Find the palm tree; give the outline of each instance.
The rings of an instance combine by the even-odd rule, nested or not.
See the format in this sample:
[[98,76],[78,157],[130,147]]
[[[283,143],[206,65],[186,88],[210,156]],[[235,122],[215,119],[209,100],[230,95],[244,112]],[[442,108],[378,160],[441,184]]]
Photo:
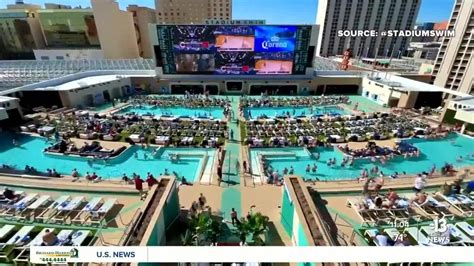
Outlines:
[[222,223],[212,218],[209,212],[202,212],[192,217],[188,222],[188,228],[184,236],[182,236],[182,245],[194,245],[198,246],[207,245],[215,242],[222,230]]
[[242,218],[240,223],[236,225],[237,227],[241,241],[245,243],[247,236],[251,237],[254,245],[261,246],[265,245],[265,239],[264,241],[263,236],[268,229],[269,217],[265,216],[259,212],[255,213],[249,213],[246,218]]

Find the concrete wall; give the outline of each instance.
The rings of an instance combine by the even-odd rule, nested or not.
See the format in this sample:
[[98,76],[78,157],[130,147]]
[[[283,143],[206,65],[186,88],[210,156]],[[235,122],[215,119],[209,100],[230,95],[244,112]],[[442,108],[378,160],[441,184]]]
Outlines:
[[383,105],[388,104],[390,99],[392,96],[392,92],[389,86],[376,82],[367,78],[364,78],[362,82],[362,96],[363,96],[381,105]]
[[360,87],[362,78],[360,77],[343,77],[339,78],[329,77],[316,77],[312,79],[281,79],[273,79],[269,78],[257,80],[252,79],[250,80],[242,77],[229,78],[224,80],[222,78],[214,77],[216,78],[208,77],[204,78],[201,80],[197,77],[193,79],[181,79],[177,78],[169,79],[158,79],[155,85],[152,89],[152,93],[161,93],[162,88],[169,92],[172,84],[181,85],[214,85],[218,86],[220,93],[237,93],[234,91],[226,91],[226,82],[233,81],[243,81],[243,88],[242,92],[237,92],[238,93],[250,93],[251,85],[297,85],[297,93],[300,94],[305,91],[309,93],[314,92],[321,85],[356,85]]
[[174,178],[170,178],[170,181],[165,189],[165,191],[162,196],[155,212],[151,219],[150,225],[144,235],[140,244],[142,246],[158,246],[166,244],[166,230],[175,222],[179,215],[180,211],[180,207],[176,181]]
[[8,97],[1,97],[0,95],[0,120],[4,120],[9,118],[9,117],[8,113],[16,109],[20,115],[22,118],[23,116],[22,110],[19,103],[20,100],[18,98]]
[[131,82],[130,78],[124,78],[120,80],[113,81],[84,88],[66,91],[60,91],[59,93],[63,106],[70,107],[75,107],[96,106],[105,103],[104,95],[104,91],[108,91],[111,99],[118,98],[126,96],[127,92],[127,87],[131,89]]
[[414,91],[406,93],[402,93],[401,92],[400,97],[397,107],[402,108],[412,108],[414,107],[418,96],[418,92],[412,92]]
[[137,42],[137,36],[134,24],[132,13],[120,10],[117,2],[113,0],[91,0],[94,16],[99,36],[101,46],[105,58],[110,59],[122,59],[139,58],[139,50]]

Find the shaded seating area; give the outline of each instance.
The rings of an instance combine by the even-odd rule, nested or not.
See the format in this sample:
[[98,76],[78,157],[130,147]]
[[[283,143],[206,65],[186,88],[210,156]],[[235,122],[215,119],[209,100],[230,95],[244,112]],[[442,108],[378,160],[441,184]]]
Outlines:
[[299,141],[300,137],[311,138],[318,140],[331,143],[360,142],[370,140],[381,140],[399,136],[400,134],[405,137],[411,136],[415,136],[414,131],[417,127],[429,128],[428,125],[420,121],[411,119],[407,117],[396,116],[391,114],[380,113],[374,114],[371,118],[356,117],[354,121],[346,117],[321,117],[314,119],[301,118],[263,119],[254,119],[248,120],[245,124],[248,142],[254,138],[263,139],[263,146],[274,144],[269,140],[273,137],[284,137],[289,140],[288,145],[297,145],[301,146],[305,145],[303,141]]

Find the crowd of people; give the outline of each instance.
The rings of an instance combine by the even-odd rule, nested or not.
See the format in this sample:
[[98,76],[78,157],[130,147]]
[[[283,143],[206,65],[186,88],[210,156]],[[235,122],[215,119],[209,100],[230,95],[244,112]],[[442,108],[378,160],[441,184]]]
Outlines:
[[160,96],[160,97],[145,95],[141,95],[132,97],[129,101],[131,105],[136,106],[140,106],[149,105],[158,107],[162,108],[179,106],[192,108],[201,107],[199,108],[212,107],[220,107],[224,108],[230,106],[230,101],[228,98],[218,97],[212,97],[208,95],[204,94],[192,94],[188,92],[184,96]]
[[281,107],[310,106],[319,106],[330,105],[347,104],[351,102],[348,96],[317,96],[295,97],[275,97],[263,95],[259,97],[245,97],[245,96],[241,98],[240,106],[241,110],[247,107]]
[[429,126],[423,122],[406,117],[398,117],[391,115],[375,118],[350,121],[339,121],[325,122],[313,120],[297,120],[290,122],[279,120],[275,120],[272,122],[246,121],[247,143],[251,143],[256,140],[265,140],[263,146],[274,144],[267,140],[273,138],[286,138],[288,146],[301,145],[305,143],[291,141],[291,138],[303,137],[316,139],[327,138],[331,141],[340,141],[334,137],[339,137],[343,141],[359,141],[358,137],[354,139],[350,136],[359,136],[362,140],[373,139],[382,139],[382,135],[386,138],[393,137],[406,137],[415,135],[416,128],[423,128],[429,132]]
[[357,158],[370,158],[371,162],[375,163],[378,159],[383,165],[389,160],[395,158],[395,156],[403,156],[405,159],[409,157],[418,157],[421,155],[421,151],[413,145],[407,142],[403,141],[398,142],[393,148],[387,147],[382,147],[378,146],[375,142],[369,141],[366,146],[366,147],[358,149],[351,149],[348,144],[340,145],[337,146],[339,150],[340,150],[346,155]]

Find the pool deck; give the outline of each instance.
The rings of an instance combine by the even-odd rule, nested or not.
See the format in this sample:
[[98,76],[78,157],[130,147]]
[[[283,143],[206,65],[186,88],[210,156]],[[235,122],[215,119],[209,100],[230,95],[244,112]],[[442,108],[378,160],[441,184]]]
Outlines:
[[[87,199],[94,197],[101,197],[105,200],[111,198],[116,198],[118,203],[111,211],[112,215],[106,217],[107,228],[100,228],[80,225],[56,224],[34,223],[33,225],[40,226],[57,227],[69,229],[86,229],[97,230],[97,239],[93,245],[117,245],[124,234],[128,226],[135,217],[135,212],[141,208],[143,201],[140,201],[137,193],[121,193],[124,188],[119,189],[115,188],[115,193],[108,191],[109,193],[104,194],[105,185],[101,184],[94,188],[90,187],[86,190],[79,190],[79,187],[73,186],[74,191],[64,192],[60,187],[71,188],[71,186],[65,186],[56,182],[54,185],[46,183],[43,180],[41,184],[23,184],[29,181],[22,182],[23,187],[14,187],[15,189],[24,191],[26,193],[37,193],[41,195],[49,195],[53,198],[57,198],[66,194],[72,197],[77,196],[83,196]],[[32,224],[28,222],[14,222],[0,218],[0,222],[19,224]],[[7,185],[5,177],[0,176],[0,183]],[[56,189],[54,190],[46,189],[49,187]],[[19,182],[16,177],[16,185]]]
[[[270,238],[267,244],[277,246],[292,246],[292,241],[285,231],[281,223],[281,211],[283,187],[266,184],[254,180],[255,176],[244,173],[236,167],[236,159],[240,164],[240,169],[244,160],[250,165],[249,151],[247,146],[240,142],[240,129],[238,123],[229,120],[229,129],[234,129],[234,140],[227,142],[225,146],[226,152],[223,169],[223,181],[219,187],[217,181],[217,167],[212,167],[212,178],[208,184],[195,183],[191,186],[183,185],[178,188],[179,201],[182,209],[189,209],[192,203],[198,200],[201,193],[205,196],[212,212],[228,220],[231,208],[236,208],[239,216],[244,217],[252,207],[253,212],[260,212],[270,218]],[[89,197],[94,195],[106,197],[117,197],[124,205],[120,212],[120,218],[115,219],[116,226],[101,231],[106,242],[112,244],[117,243],[124,233],[124,225],[131,221],[135,212],[143,203],[139,198],[133,184],[126,184],[118,180],[105,180],[98,183],[90,182],[82,179],[73,183],[73,178],[69,176],[60,178],[37,179],[17,177],[0,174],[0,185],[5,186],[11,186],[26,191],[33,191],[50,195],[79,194]],[[342,234],[348,242],[359,220],[354,210],[346,206],[346,198],[361,195],[363,183],[353,180],[305,182],[306,187],[318,191],[327,203],[327,207]],[[410,190],[414,183],[414,176],[385,180],[383,189],[392,188],[399,190]],[[456,177],[446,177],[436,176],[427,180],[427,189],[434,190],[446,182],[452,182]],[[104,148],[113,149],[130,145],[125,142],[99,141]],[[389,111],[366,98],[359,106],[380,111]],[[354,149],[364,148],[368,142],[349,142],[349,148]],[[375,142],[380,146],[394,146],[396,139]],[[78,147],[93,140],[71,139]],[[233,100],[232,109],[237,116],[238,103]],[[351,106],[344,105],[345,109],[353,111]],[[469,166],[470,173],[474,173],[474,166]],[[464,182],[474,178],[472,174]],[[100,113],[111,112],[108,108]],[[244,117],[237,117],[240,121],[244,121]],[[97,245],[104,244],[98,241]],[[457,170],[461,172],[462,168]]]

